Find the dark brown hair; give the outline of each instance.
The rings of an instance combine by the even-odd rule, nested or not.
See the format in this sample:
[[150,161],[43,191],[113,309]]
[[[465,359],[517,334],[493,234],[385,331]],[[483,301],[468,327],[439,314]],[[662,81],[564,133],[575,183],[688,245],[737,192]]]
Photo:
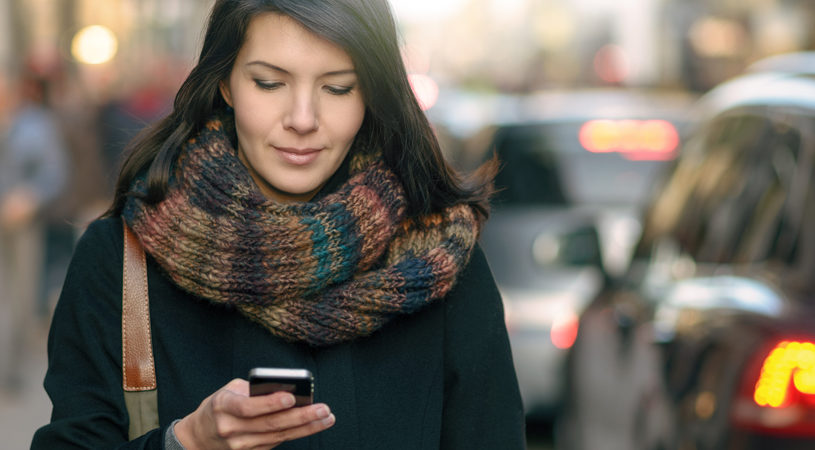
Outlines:
[[408,211],[412,215],[438,211],[445,207],[462,202],[471,203],[486,217],[495,164],[485,165],[469,182],[465,182],[444,159],[430,124],[412,92],[401,57],[395,23],[387,0],[217,0],[211,12],[199,60],[177,93],[171,113],[138,136],[128,145],[124,162],[117,182],[114,200],[106,215],[120,215],[134,178],[145,170],[148,190],[146,200],[153,203],[162,200],[166,194],[172,167],[184,142],[195,135],[215,111],[227,107],[219,91],[219,83],[228,78],[245,37],[250,21],[261,13],[276,12],[289,16],[314,33],[338,45],[346,51],[354,62],[362,94],[366,101],[366,114],[354,145],[373,146],[381,149],[386,163],[401,179],[408,199]]

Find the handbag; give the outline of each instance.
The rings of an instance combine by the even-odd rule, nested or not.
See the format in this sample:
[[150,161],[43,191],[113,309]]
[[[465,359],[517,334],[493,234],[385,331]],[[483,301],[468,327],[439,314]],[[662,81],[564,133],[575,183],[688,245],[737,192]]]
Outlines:
[[148,285],[145,253],[136,236],[123,220],[124,238],[122,296],[122,364],[123,388],[126,407],[129,417],[128,437],[132,440],[159,426],[157,398],[157,387],[150,324]]

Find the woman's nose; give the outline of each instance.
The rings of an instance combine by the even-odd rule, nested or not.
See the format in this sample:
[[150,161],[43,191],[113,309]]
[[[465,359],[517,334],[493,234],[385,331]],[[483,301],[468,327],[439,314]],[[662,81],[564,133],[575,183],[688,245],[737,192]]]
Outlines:
[[311,132],[315,130],[319,127],[318,114],[317,112],[318,108],[316,96],[311,93],[300,92],[298,93],[293,93],[289,107],[283,123],[284,127],[299,134],[303,134]]

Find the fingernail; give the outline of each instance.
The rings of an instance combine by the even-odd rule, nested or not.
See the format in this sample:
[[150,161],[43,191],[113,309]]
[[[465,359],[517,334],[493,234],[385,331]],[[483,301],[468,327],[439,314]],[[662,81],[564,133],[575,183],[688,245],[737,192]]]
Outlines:
[[333,414],[329,414],[329,416],[321,420],[322,424],[327,425],[332,425],[335,421],[335,417]]
[[330,412],[329,408],[325,405],[321,405],[317,410],[317,417],[321,419],[329,417],[330,413]]
[[296,402],[295,398],[291,395],[287,395],[282,398],[282,403],[284,407],[290,407],[294,406]]

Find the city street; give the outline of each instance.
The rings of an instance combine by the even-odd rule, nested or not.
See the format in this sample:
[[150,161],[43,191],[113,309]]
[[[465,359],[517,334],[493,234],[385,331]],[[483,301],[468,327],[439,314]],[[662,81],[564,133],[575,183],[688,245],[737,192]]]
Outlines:
[[[44,390],[49,318],[74,247],[86,225],[113,204],[108,215],[125,218],[164,277],[156,292],[168,297],[152,323],[172,323],[158,362],[196,368],[195,383],[167,382],[176,411],[188,411],[223,378],[271,353],[269,345],[283,344],[286,363],[326,367],[306,345],[272,341],[271,336],[315,343],[342,342],[342,354],[367,356],[371,348],[402,356],[396,348],[352,342],[373,329],[371,317],[409,309],[393,291],[455,297],[474,286],[455,277],[495,284],[502,297],[509,348],[485,334],[467,331],[465,339],[450,339],[470,315],[446,314],[445,346],[423,346],[458,356],[458,341],[487,353],[496,373],[509,374],[510,349],[526,413],[558,414],[557,425],[527,422],[526,450],[667,448],[815,450],[815,230],[807,227],[815,206],[815,0],[688,1],[684,0],[393,0],[289,2],[238,0],[0,0],[0,450],[29,449],[35,431],[50,421],[51,403]],[[117,316],[105,321],[95,308],[122,292],[116,277],[87,279],[111,249],[108,233],[89,233],[65,295],[81,300],[61,310],[75,342],[89,326],[100,343],[118,342]],[[375,421],[403,424],[394,410],[413,420],[413,391],[394,392],[398,377],[360,396],[336,375],[332,403],[355,406],[369,442],[397,435],[403,447],[413,442]],[[71,339],[54,339],[53,352],[71,363],[69,372],[99,374],[118,386],[122,376],[100,370],[110,351],[80,353]],[[480,224],[421,215],[403,222],[387,208],[400,204],[409,215],[463,202],[491,207],[490,221]],[[246,319],[224,318],[232,338],[213,335],[219,311],[184,303],[188,296],[247,312],[273,332],[259,342]],[[510,395],[492,395],[478,405],[483,416],[508,418],[521,407]],[[519,414],[508,429],[476,429],[481,447],[508,447],[506,434],[521,432]],[[358,365],[352,375],[363,377],[410,373],[396,364]],[[490,266],[470,278],[465,254],[476,240]],[[416,363],[430,383],[441,391],[451,369]],[[412,351],[434,337],[416,328],[418,338],[392,333]],[[359,189],[352,175],[385,172],[402,187],[372,177]],[[107,394],[84,392],[78,404]],[[346,364],[332,355],[324,364]],[[350,326],[332,328],[334,318]],[[348,439],[361,439],[351,426]]]
[[47,330],[38,328],[33,331],[25,352],[26,357],[22,363],[21,368],[23,374],[21,387],[19,392],[11,393],[0,391],[0,433],[3,437],[3,447],[11,450],[26,449],[30,447],[32,437],[37,428],[48,422],[50,414],[50,402],[42,387],[43,377],[47,367],[46,345],[47,335]]

